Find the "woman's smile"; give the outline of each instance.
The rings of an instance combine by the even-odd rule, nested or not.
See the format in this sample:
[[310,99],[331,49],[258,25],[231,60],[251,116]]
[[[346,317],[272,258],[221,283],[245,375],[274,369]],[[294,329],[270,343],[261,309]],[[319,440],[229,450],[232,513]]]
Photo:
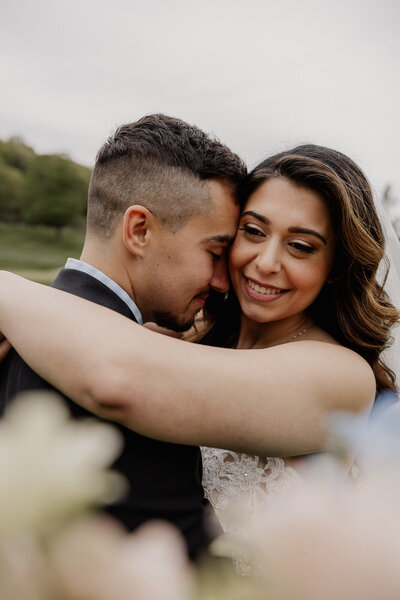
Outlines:
[[276,300],[281,297],[285,294],[291,290],[287,289],[281,288],[267,284],[262,284],[253,279],[248,278],[245,276],[243,276],[244,280],[245,289],[250,298],[263,302],[268,302]]

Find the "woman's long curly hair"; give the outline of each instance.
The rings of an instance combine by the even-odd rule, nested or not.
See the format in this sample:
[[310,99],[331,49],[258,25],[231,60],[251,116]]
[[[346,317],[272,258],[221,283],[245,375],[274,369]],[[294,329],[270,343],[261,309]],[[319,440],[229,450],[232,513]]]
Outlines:
[[[373,369],[379,391],[395,388],[395,376],[382,359],[381,352],[390,345],[390,330],[399,318],[399,313],[390,302],[383,288],[386,277],[384,273],[380,281],[376,280],[378,269],[384,262],[384,234],[374,206],[371,188],[364,174],[356,164],[346,156],[331,149],[314,145],[303,145],[266,159],[253,169],[240,186],[239,193],[242,207],[251,195],[266,181],[273,178],[283,178],[297,185],[317,192],[328,208],[335,233],[335,252],[333,268],[329,278],[317,298],[308,309],[308,313],[315,323],[335,338],[338,342],[363,356]],[[240,317],[240,307],[232,289],[226,299],[214,293],[210,296],[205,315],[208,330],[201,336],[200,343],[234,348],[239,337]]]

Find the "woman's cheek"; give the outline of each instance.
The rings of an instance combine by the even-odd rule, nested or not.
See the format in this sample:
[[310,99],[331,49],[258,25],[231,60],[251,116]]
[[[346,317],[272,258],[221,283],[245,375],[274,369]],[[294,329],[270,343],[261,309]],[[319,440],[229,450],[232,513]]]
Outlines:
[[228,264],[229,270],[231,274],[235,271],[241,266],[241,262],[243,262],[243,245],[240,241],[237,236],[231,247],[229,252],[228,259]]

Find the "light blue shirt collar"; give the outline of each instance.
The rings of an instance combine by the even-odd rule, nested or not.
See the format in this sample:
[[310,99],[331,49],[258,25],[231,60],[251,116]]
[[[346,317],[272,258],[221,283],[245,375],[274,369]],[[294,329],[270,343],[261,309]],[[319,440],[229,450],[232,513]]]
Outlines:
[[74,269],[85,273],[91,276],[101,282],[117,295],[128,307],[134,316],[137,322],[141,325],[143,324],[143,318],[138,307],[125,290],[114,281],[102,272],[94,267],[80,260],[72,258],[68,258],[64,268],[69,269]]

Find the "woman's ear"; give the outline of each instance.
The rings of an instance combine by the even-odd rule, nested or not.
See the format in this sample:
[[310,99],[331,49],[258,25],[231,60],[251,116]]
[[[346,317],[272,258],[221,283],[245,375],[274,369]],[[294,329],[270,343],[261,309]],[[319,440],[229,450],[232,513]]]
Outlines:
[[146,207],[139,205],[131,205],[125,212],[123,220],[123,229],[122,227],[123,242],[126,248],[131,254],[142,258],[151,239],[154,216]]

